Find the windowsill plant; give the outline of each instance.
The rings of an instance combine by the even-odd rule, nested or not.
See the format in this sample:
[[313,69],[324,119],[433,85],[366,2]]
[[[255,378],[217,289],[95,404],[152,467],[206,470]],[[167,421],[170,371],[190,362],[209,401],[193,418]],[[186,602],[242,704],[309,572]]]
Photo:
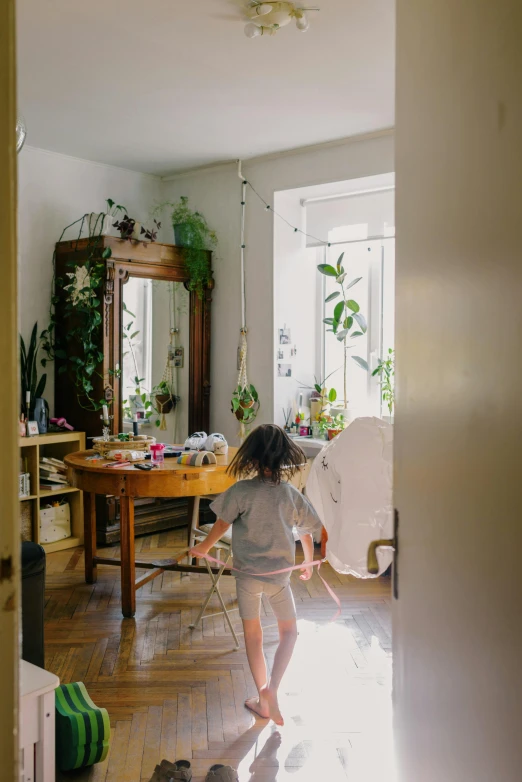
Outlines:
[[392,418],[395,401],[395,386],[394,382],[395,366],[395,358],[393,349],[389,347],[388,353],[386,358],[379,361],[377,368],[372,373],[372,377],[380,376],[380,380],[382,401],[387,405],[390,417]]
[[[336,304],[331,317],[325,317],[322,322],[328,326],[327,331],[333,333],[339,342],[343,343],[343,381],[344,405],[346,409],[348,404],[347,383],[347,367],[349,351],[356,345],[348,344],[348,340],[356,340],[365,334],[367,330],[367,325],[365,317],[361,312],[359,303],[353,299],[347,298],[347,291],[361,281],[362,277],[355,278],[346,284],[346,272],[343,266],[343,252],[338,259],[335,267],[329,264],[321,264],[317,266],[319,272],[328,277],[333,277],[338,285],[340,290],[332,292],[325,300],[325,304],[341,298]],[[362,368],[368,371],[367,361],[358,355],[351,355],[352,359]]]

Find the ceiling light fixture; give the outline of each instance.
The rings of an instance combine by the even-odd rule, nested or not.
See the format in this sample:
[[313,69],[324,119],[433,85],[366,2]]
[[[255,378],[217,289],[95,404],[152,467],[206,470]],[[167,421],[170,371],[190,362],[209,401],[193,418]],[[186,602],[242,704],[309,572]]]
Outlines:
[[282,27],[287,25],[294,19],[298,30],[302,32],[307,31],[310,25],[307,12],[321,10],[316,7],[301,7],[292,2],[259,2],[252,0],[246,9],[246,13],[249,20],[244,29],[245,35],[250,38],[254,38],[264,35],[273,35]]

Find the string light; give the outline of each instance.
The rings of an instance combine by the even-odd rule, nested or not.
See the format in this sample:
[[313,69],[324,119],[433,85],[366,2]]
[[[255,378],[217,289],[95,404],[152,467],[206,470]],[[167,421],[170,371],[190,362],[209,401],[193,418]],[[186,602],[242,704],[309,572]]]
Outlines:
[[279,219],[293,229],[294,233],[300,233],[305,237],[314,241],[324,246],[330,247],[331,243],[315,236],[307,233],[301,229],[291,224],[285,217],[274,210],[255,189],[249,181],[243,179],[243,184],[248,186],[257,197],[265,206],[265,211],[270,211]]

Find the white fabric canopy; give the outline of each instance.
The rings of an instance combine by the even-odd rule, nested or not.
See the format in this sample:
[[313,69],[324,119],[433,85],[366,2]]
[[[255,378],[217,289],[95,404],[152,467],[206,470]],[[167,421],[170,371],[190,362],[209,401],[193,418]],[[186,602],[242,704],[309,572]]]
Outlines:
[[[339,572],[353,575],[362,578],[370,578],[367,568],[367,553],[369,545],[373,540],[392,537],[393,527],[392,482],[393,450],[393,426],[374,417],[356,419],[341,433],[325,446],[313,462],[306,486],[306,493],[319,515],[328,533],[326,556],[330,564]],[[392,562],[392,551],[378,550],[379,574],[385,571]]]

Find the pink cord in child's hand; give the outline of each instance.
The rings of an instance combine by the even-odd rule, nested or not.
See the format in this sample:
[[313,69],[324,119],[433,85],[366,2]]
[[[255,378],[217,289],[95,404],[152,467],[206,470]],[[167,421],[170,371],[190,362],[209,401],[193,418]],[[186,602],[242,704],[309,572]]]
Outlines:
[[302,566],[301,569],[302,573],[299,578],[304,581],[310,580],[312,576],[313,572],[313,567],[311,566]]

